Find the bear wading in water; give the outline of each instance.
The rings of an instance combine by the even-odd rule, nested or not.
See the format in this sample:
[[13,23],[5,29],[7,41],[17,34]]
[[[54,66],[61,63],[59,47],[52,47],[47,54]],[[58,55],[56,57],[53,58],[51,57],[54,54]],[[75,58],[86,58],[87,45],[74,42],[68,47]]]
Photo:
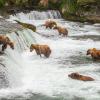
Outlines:
[[35,50],[38,56],[39,54],[41,58],[42,53],[45,57],[49,58],[48,57],[50,56],[51,52],[51,50],[49,46],[47,45],[43,45],[35,44],[31,44],[30,48],[30,52],[33,52],[31,51]]
[[0,45],[2,45],[2,51],[4,51],[7,47],[9,45],[11,49],[14,49],[14,43],[10,41],[12,40],[8,39],[10,38],[3,35],[0,35]]
[[68,30],[65,28],[58,26],[54,26],[53,30],[54,29],[57,29],[59,33],[59,35],[63,35],[65,37],[69,36],[68,35]]
[[45,23],[45,24],[41,25],[47,27],[45,28],[50,28],[51,29],[56,25],[57,25],[55,21],[49,20],[48,19]]
[[80,73],[72,73],[67,76],[73,79],[84,81],[94,81],[94,79],[88,76],[84,76],[79,74]]
[[91,55],[91,57],[95,60],[100,60],[100,50],[98,50],[95,48],[91,49],[88,49],[87,51],[87,55]]

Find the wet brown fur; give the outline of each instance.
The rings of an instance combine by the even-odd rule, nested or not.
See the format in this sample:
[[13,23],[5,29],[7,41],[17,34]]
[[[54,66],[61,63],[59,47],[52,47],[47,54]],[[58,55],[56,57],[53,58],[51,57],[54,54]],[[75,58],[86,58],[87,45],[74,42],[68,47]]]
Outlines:
[[54,29],[57,29],[59,33],[59,35],[63,35],[65,38],[68,34],[68,30],[65,28],[59,26],[55,26]]
[[70,78],[83,81],[94,81],[94,79],[88,76],[84,76],[79,74],[80,73],[72,73],[68,75]]
[[47,20],[43,26],[46,26],[44,27],[52,29],[54,26],[55,25],[57,25],[55,21],[49,20],[51,21]]
[[31,44],[30,48],[30,52],[32,52],[35,48],[35,50],[38,56],[39,54],[41,56],[42,53],[45,57],[49,58],[48,57],[50,56],[51,52],[51,50],[49,46],[47,45],[41,45],[35,44]]
[[4,51],[7,47],[9,45],[11,49],[14,49],[14,43],[10,41],[12,40],[9,39],[9,37],[2,35],[0,35],[0,45],[2,45],[2,51]]
[[100,59],[100,50],[98,50],[95,48],[91,49],[88,49],[87,51],[87,55],[92,55],[90,56],[94,59]]

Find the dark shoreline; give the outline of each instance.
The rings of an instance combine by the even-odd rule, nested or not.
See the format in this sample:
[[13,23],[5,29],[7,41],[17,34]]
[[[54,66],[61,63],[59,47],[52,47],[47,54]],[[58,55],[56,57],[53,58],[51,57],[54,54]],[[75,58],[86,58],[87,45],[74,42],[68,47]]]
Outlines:
[[[17,7],[9,8],[11,7],[5,7],[0,9],[0,15],[4,17],[4,18],[8,18],[8,16],[12,14],[13,15],[17,13],[24,12],[25,13],[29,13],[29,12],[34,10],[35,11],[42,11],[40,12],[44,11],[53,10],[58,10],[56,9],[42,9],[36,6],[37,7],[25,7],[21,8]],[[93,15],[89,16],[91,15],[86,16],[82,16],[70,15],[67,16],[63,14],[60,12],[63,19],[64,17],[64,19],[69,21],[80,22],[82,23],[87,22],[92,24],[96,23],[100,23],[100,15]]]
[[26,13],[30,13],[29,12],[34,10],[35,11],[42,11],[40,12],[44,11],[53,10],[58,10],[56,9],[49,9],[39,8],[38,6],[35,6],[31,7],[11,7],[13,8],[9,7],[0,8],[0,15],[5,16],[3,17],[7,17],[5,15],[15,14],[18,13],[22,12]]

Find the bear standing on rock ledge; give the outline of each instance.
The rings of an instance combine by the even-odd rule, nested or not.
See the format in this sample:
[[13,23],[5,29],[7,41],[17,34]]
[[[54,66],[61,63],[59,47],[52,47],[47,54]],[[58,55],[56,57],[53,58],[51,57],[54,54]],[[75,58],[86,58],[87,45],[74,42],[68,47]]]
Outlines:
[[14,43],[10,41],[12,40],[8,39],[10,38],[3,35],[0,35],[0,45],[2,45],[2,51],[4,51],[7,47],[9,45],[11,49],[14,49]]
[[51,52],[51,50],[49,46],[47,45],[41,45],[35,44],[31,44],[30,48],[30,52],[32,52],[35,48],[35,50],[38,56],[39,54],[41,58],[41,54],[42,54],[46,57],[48,58],[50,56]]

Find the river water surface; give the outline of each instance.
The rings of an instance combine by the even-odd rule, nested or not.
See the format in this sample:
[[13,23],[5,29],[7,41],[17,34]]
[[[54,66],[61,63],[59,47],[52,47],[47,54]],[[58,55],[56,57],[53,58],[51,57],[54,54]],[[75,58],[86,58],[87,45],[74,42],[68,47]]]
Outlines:
[[[0,92],[0,98],[3,100],[100,100],[100,62],[91,60],[91,56],[87,56],[86,53],[87,49],[91,48],[95,48],[100,49],[100,24],[93,24],[74,22],[66,21],[62,19],[60,14],[58,11],[54,11],[42,12],[33,11],[33,12],[27,14],[21,13],[15,15],[11,15],[9,19],[6,19],[14,23],[14,19],[33,24],[37,26],[37,31],[43,35],[40,35],[27,29],[18,32],[19,36],[13,33],[7,35],[11,38],[11,39],[15,41],[15,46],[16,46],[14,51],[9,48],[6,51],[5,55],[2,55],[1,58],[5,64],[6,66],[5,68],[1,68],[1,74],[3,71],[4,78],[0,81],[2,82]],[[29,50],[29,46],[33,43],[45,44],[49,45],[52,51],[50,58],[46,59],[45,57],[39,58],[41,57],[37,56],[35,52],[30,53]],[[58,32],[55,30],[45,29],[45,27],[41,26],[40,25],[44,23],[46,19],[52,19],[54,20],[60,25],[67,28],[69,32],[68,37],[66,38],[58,35]],[[73,72],[77,72],[81,74],[86,75],[93,77],[96,80],[92,82],[86,82],[74,80],[69,78],[68,75],[69,74]]]

